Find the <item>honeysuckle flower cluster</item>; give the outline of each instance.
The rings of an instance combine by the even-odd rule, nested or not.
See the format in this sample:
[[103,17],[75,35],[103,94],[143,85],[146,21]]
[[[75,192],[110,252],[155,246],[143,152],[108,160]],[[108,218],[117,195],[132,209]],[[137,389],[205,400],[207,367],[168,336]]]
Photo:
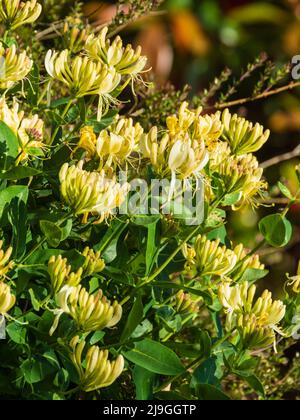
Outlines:
[[16,163],[26,160],[30,155],[42,155],[46,146],[43,142],[44,130],[44,123],[37,114],[30,117],[29,116],[25,117],[25,113],[19,110],[19,104],[15,101],[11,109],[7,104],[5,98],[1,98],[0,101],[0,121],[2,121],[17,135],[19,142],[19,155]]
[[[86,344],[84,340],[80,341],[78,335],[71,340],[70,344],[72,351],[70,355],[72,361],[79,375],[79,386],[83,391],[88,392],[110,386],[120,375],[124,368],[124,359],[122,355],[119,355],[112,363],[108,358],[109,354],[108,350],[100,350],[98,346],[90,346],[85,356],[83,354]],[[82,364],[85,360],[85,365]]]
[[108,178],[104,171],[98,172],[89,172],[83,169],[84,162],[80,161],[77,166],[73,165],[71,166],[67,163],[62,166],[59,176],[61,184],[61,194],[63,199],[66,203],[73,210],[75,215],[84,215],[84,221],[86,221],[89,213],[99,216],[99,223],[111,215],[124,201],[129,190],[129,183],[122,184],[116,182],[115,178]]
[[196,298],[192,297],[189,293],[184,292],[183,290],[179,290],[174,297],[173,301],[174,303],[174,308],[178,314],[185,315],[191,314],[192,315],[196,315],[198,311],[199,307],[199,302],[201,298]]
[[13,31],[19,27],[26,24],[30,24],[34,22],[38,19],[40,15],[42,10],[42,6],[35,0],[26,1],[18,0],[0,0],[0,22],[4,24],[6,28]]
[[100,273],[105,267],[105,263],[103,259],[101,259],[101,253],[100,251],[96,251],[96,252],[88,247],[85,247],[81,255],[85,257],[85,261],[82,266],[82,277],[85,277]]
[[260,349],[276,343],[276,332],[282,333],[278,325],[285,315],[286,308],[282,301],[279,300],[273,301],[271,292],[265,290],[259,298],[255,301],[256,288],[255,284],[251,285],[247,282],[233,286],[228,283],[221,284],[218,291],[219,299],[226,313],[226,330],[231,331],[236,327],[239,331],[242,342],[245,348],[254,349]]
[[65,286],[71,286],[76,287],[80,283],[83,271],[83,268],[81,267],[75,272],[71,272],[72,268],[65,257],[63,259],[61,255],[55,256],[54,255],[49,259],[48,266],[48,272],[50,277],[52,293],[55,295]]
[[0,89],[6,90],[11,88],[18,82],[23,80],[27,76],[31,69],[33,64],[32,60],[28,57],[25,51],[18,52],[15,44],[9,47],[7,47],[0,41]]
[[69,286],[65,286],[60,290],[56,296],[56,302],[59,309],[58,314],[65,313],[71,316],[75,321],[79,331],[87,332],[101,330],[105,328],[109,328],[115,326],[120,321],[122,314],[122,308],[116,300],[111,304],[103,294],[102,290],[100,290],[95,294],[89,294],[83,286],[79,285],[75,287]]
[[6,275],[8,271],[9,271],[13,268],[14,264],[15,263],[11,260],[10,260],[13,250],[13,248],[12,247],[8,247],[5,251],[3,248],[3,242],[4,241],[0,240],[0,279],[5,278]]
[[259,150],[265,143],[268,139],[270,135],[270,130],[264,130],[263,126],[258,123],[254,125],[250,122],[243,118],[238,116],[237,114],[231,115],[227,108],[222,115],[222,119],[223,127],[222,137],[229,145],[231,150],[234,155],[242,155],[255,152]]
[[248,269],[264,270],[264,265],[260,262],[258,254],[248,255],[243,245],[239,244],[232,249],[228,249],[225,245],[221,245],[219,239],[215,240],[208,240],[205,235],[198,235],[195,240],[193,245],[184,244],[182,248],[183,255],[186,259],[185,268],[185,274],[189,277],[198,277],[202,278],[206,276],[218,276],[234,282],[238,281]]

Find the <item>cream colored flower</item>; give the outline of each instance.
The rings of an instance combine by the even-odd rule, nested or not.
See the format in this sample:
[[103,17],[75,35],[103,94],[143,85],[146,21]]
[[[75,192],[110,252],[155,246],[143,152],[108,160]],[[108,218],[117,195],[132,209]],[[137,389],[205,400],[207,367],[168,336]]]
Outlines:
[[91,29],[88,25],[82,29],[78,26],[69,24],[69,22],[64,22],[63,32],[62,36],[63,35],[65,47],[72,53],[74,54],[78,53],[82,51],[84,47],[89,34],[89,32]]
[[19,155],[17,164],[21,161],[26,159],[36,151],[41,153],[46,146],[43,142],[44,130],[44,123],[36,114],[31,117],[25,117],[24,112],[19,110],[19,106],[16,101],[13,104],[12,108],[9,108],[4,97],[0,101],[0,121],[3,121],[15,134],[19,140]]
[[70,357],[79,375],[80,385],[81,389],[87,392],[94,391],[94,390],[110,386],[120,375],[124,368],[124,358],[120,354],[115,361],[111,362],[108,359],[109,354],[107,350],[100,350],[99,347],[95,346],[90,347],[87,352],[85,358],[83,358],[83,352],[86,346],[86,341],[79,341],[79,337],[77,336],[71,340],[70,344],[72,351]]
[[242,155],[255,152],[260,149],[263,145],[268,139],[270,135],[270,131],[268,130],[264,131],[264,127],[257,123],[254,127],[253,124],[245,119],[237,116],[237,114],[231,115],[227,108],[222,115],[222,120],[224,127],[223,135],[223,139],[227,141],[233,153],[237,155]]
[[52,78],[65,84],[73,97],[78,98],[90,95],[99,95],[99,104],[98,119],[101,119],[102,112],[107,110],[110,103],[117,102],[111,95],[121,81],[121,75],[117,73],[114,67],[93,60],[87,57],[83,57],[78,55],[74,58],[71,58],[68,49],[59,53],[51,50],[46,53],[45,63],[46,69],[48,73]]
[[130,44],[125,47],[123,47],[122,39],[118,36],[111,42],[107,37],[108,28],[104,27],[101,31],[98,36],[90,35],[86,41],[85,48],[89,56],[106,64],[115,68],[117,72],[123,75],[127,75],[134,78],[144,70],[147,62],[147,57],[141,55],[141,47],[137,47],[135,51]]
[[11,292],[10,286],[2,282],[0,282],[0,315],[5,316],[8,312],[14,305],[16,301],[16,298]]
[[12,246],[6,249],[8,250],[4,251],[3,248],[3,242],[1,239],[0,244],[0,279],[6,276],[7,272],[13,268],[14,264],[14,262],[10,260],[13,250]]
[[289,282],[288,281],[288,286],[292,286],[292,289],[294,293],[299,294],[300,292],[300,262],[299,260],[297,272],[296,276],[291,276],[293,277],[288,276]]
[[236,254],[232,251],[221,245],[219,240],[211,241],[204,236],[198,235],[193,246],[185,244],[182,250],[183,254],[187,261],[185,268],[187,273],[194,276],[201,276],[201,277],[214,275],[217,276],[224,276],[232,270],[236,264],[237,258]]
[[16,83],[22,80],[27,76],[30,71],[32,67],[33,63],[26,54],[25,50],[24,52],[18,53],[15,44],[8,48],[6,48],[0,41],[0,89],[9,89],[13,87]]
[[129,184],[125,183],[122,185],[116,182],[115,178],[107,178],[104,171],[98,172],[89,172],[82,169],[83,160],[77,166],[73,165],[69,167],[67,162],[62,167],[59,175],[61,186],[61,194],[64,200],[73,210],[76,215],[84,214],[86,218],[88,213],[99,214],[99,222],[102,221],[120,207],[124,201],[129,190]]
[[80,283],[82,278],[83,268],[79,268],[76,273],[71,272],[71,265],[69,265],[67,259],[62,257],[61,254],[57,256],[53,256],[49,259],[48,266],[48,272],[50,277],[51,283],[52,291],[54,295],[58,293],[64,286],[71,286],[76,287]]
[[36,21],[40,15],[42,10],[42,6],[35,0],[26,1],[16,0],[0,0],[0,22],[4,24],[9,30],[14,30],[20,26],[26,24],[30,24]]
[[115,301],[111,304],[103,295],[101,290],[92,296],[82,286],[78,285],[77,287],[64,286],[56,296],[56,302],[60,310],[73,318],[81,332],[87,332],[99,330],[115,326],[120,321],[122,314],[122,307]]
[[107,166],[111,166],[111,164],[115,164],[120,165],[128,159],[132,153],[137,151],[140,140],[143,133],[143,130],[139,123],[134,124],[132,119],[125,118],[117,116],[113,124],[106,129],[100,132],[97,142],[97,153],[101,160],[100,167]]

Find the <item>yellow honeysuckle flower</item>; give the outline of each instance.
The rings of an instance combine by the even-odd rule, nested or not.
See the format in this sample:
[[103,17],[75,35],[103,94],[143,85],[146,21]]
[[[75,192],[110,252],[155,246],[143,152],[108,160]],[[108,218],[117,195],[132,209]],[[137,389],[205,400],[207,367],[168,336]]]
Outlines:
[[16,83],[24,79],[30,71],[33,64],[32,60],[30,60],[25,51],[18,53],[15,44],[8,48],[6,48],[0,41],[0,89],[9,89],[13,87]]
[[86,152],[86,156],[84,156],[88,159],[92,159],[95,156],[97,152],[96,148],[97,140],[96,134],[94,132],[93,127],[89,126],[86,126],[81,129],[80,134],[80,139],[77,146],[76,147],[73,152],[73,155],[77,149],[84,149]]
[[[275,336],[274,332],[278,332],[282,334],[278,325],[285,316],[286,308],[281,300],[273,301],[271,292],[265,290],[259,298],[254,302],[256,287],[254,284],[250,286],[248,282],[232,286],[228,283],[224,283],[219,286],[218,295],[226,314],[226,330],[231,331],[234,327],[238,327],[242,331],[241,336],[247,338],[248,344],[251,340],[251,347],[260,347],[264,338],[268,341],[273,337],[271,343],[275,343]],[[244,326],[245,331],[242,330]]]
[[14,261],[10,261],[11,254],[12,256],[13,248],[11,247],[7,248],[7,249],[5,252],[3,249],[3,242],[4,241],[0,240],[0,278],[4,278],[8,271],[12,269],[14,265]]
[[187,261],[185,267],[187,273],[199,276],[208,276],[212,275],[219,276],[223,276],[230,272],[234,267],[237,261],[237,257],[235,253],[224,246],[221,246],[219,240],[211,241],[204,236],[198,235],[193,246],[185,244],[182,250],[183,254]]
[[11,292],[10,286],[2,282],[0,282],[0,315],[5,316],[8,311],[13,307],[16,301],[16,298]]
[[63,29],[63,34],[64,42],[66,49],[68,49],[71,53],[76,54],[82,51],[83,49],[89,34],[90,29],[89,25],[81,29],[80,27],[75,25],[71,25],[71,23],[65,21]]
[[122,164],[132,153],[136,151],[143,133],[143,130],[139,123],[134,124],[132,118],[125,118],[117,116],[113,124],[106,129],[100,132],[97,142],[97,153],[101,161],[101,166],[109,166],[112,164]]
[[245,349],[258,350],[265,349],[275,344],[276,338],[274,330],[267,327],[263,327],[257,324],[257,320],[254,314],[250,315],[240,315],[237,322],[237,326],[243,345]]
[[41,151],[47,146],[42,141],[44,134],[44,123],[36,114],[31,117],[25,117],[24,112],[19,110],[19,104],[15,101],[10,109],[8,106],[4,97],[0,101],[0,121],[3,121],[17,136],[19,140],[19,152],[20,152],[17,163],[28,158],[32,153],[32,149],[37,149]]
[[128,75],[134,78],[135,77],[144,70],[147,62],[147,57],[141,55],[141,46],[137,47],[135,51],[129,43],[126,47],[123,47],[122,39],[118,36],[111,42],[107,37],[108,28],[104,27],[101,31],[98,36],[92,34],[88,38],[85,45],[85,49],[90,57],[96,60],[99,60],[104,63],[115,68],[117,72],[123,75]]
[[[86,346],[86,341],[79,341],[79,337],[77,336],[71,340],[70,344],[72,351],[70,357],[79,375],[80,385],[81,389],[87,392],[94,391],[94,390],[110,386],[120,375],[124,368],[124,359],[122,355],[119,355],[116,360],[112,362],[108,360],[109,354],[107,350],[100,350],[98,346],[93,346],[89,348],[84,359],[82,354]],[[83,361],[85,360],[84,368],[83,365]]]
[[48,73],[52,78],[65,84],[68,88],[72,97],[79,98],[89,95],[99,95],[99,100],[98,119],[100,119],[103,111],[103,105],[106,112],[110,103],[117,102],[117,100],[111,96],[112,92],[117,88],[121,80],[121,75],[117,73],[114,67],[93,60],[86,56],[83,57],[79,55],[72,58],[68,50],[65,50],[59,53],[51,50],[46,53],[45,63],[46,69]]
[[94,250],[89,248],[90,247],[85,247],[84,252],[83,250],[82,254],[85,258],[85,262],[82,266],[83,272],[82,277],[90,276],[94,274],[96,274],[100,272],[105,268],[105,264],[104,260],[100,258],[100,251],[95,252]]
[[174,302],[174,306],[177,313],[182,314],[197,314],[199,307],[199,300],[202,298],[198,298],[196,299],[192,298],[190,294],[185,292],[181,289],[175,296],[173,300]]
[[77,287],[64,286],[56,296],[56,302],[61,311],[71,316],[74,320],[81,331],[86,332],[100,330],[115,326],[120,321],[122,314],[122,307],[115,301],[111,304],[103,295],[103,293],[100,289],[95,295],[90,295],[83,286],[78,285]]
[[268,139],[270,135],[270,131],[268,130],[264,131],[264,127],[257,123],[253,127],[253,124],[245,119],[237,116],[237,114],[231,115],[227,108],[222,115],[222,120],[224,127],[223,135],[223,139],[227,141],[233,153],[237,155],[242,155],[255,152],[260,149],[263,145]]
[[38,19],[40,15],[42,10],[42,6],[35,0],[26,1],[16,0],[0,0],[0,22],[4,24],[9,30],[14,30],[20,26],[26,24],[30,24],[34,22]]
[[223,126],[220,117],[221,115],[219,111],[217,113],[210,115],[199,116],[195,121],[195,132],[194,137],[204,140],[207,147],[213,142],[219,139],[221,135],[223,130]]
[[80,282],[82,278],[83,268],[79,268],[76,273],[71,272],[71,265],[69,265],[67,259],[62,257],[61,254],[57,256],[53,256],[49,259],[48,266],[48,272],[50,276],[52,291],[54,295],[60,291],[63,286],[72,286],[76,287]]
[[61,195],[64,200],[73,210],[76,215],[92,213],[99,215],[99,222],[108,216],[123,203],[129,190],[129,184],[125,183],[122,185],[116,182],[115,178],[107,178],[104,171],[98,172],[89,172],[82,169],[83,160],[77,166],[73,165],[69,167],[67,162],[61,168],[59,176],[61,184]]
[[263,266],[265,265],[260,263],[259,256],[256,254],[250,255],[248,256],[246,251],[243,245],[239,243],[233,250],[233,251],[237,256],[237,264],[242,261],[241,265],[238,265],[238,267],[230,273],[230,278],[234,281],[232,282],[237,282],[243,275],[247,269],[253,269],[264,270],[265,266]]

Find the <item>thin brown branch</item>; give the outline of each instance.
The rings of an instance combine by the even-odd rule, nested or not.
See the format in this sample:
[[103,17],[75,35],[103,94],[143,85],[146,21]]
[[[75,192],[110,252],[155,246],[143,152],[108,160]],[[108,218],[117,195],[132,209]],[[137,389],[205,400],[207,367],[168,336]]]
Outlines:
[[295,88],[300,87],[300,82],[292,82],[287,85],[268,91],[262,93],[256,96],[243,98],[228,102],[217,104],[210,108],[218,109],[231,108],[229,107],[237,106],[252,102],[259,100],[268,98],[269,97],[286,91],[291,90]]
[[298,145],[293,151],[282,154],[274,157],[260,164],[261,167],[265,169],[275,165],[281,162],[293,159],[294,158],[300,156],[300,145]]

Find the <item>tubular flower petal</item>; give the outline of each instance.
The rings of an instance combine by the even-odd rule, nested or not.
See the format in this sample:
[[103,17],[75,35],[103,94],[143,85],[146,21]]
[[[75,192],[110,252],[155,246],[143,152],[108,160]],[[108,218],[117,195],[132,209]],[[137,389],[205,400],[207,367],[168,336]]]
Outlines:
[[2,282],[0,282],[0,315],[5,316],[8,311],[13,307],[16,301],[16,297],[15,296],[11,294],[11,291],[10,286]]
[[259,257],[257,254],[251,255],[248,256],[246,251],[243,245],[239,243],[233,250],[237,257],[237,263],[241,262],[241,265],[240,265],[234,270],[230,273],[230,278],[234,281],[232,282],[237,282],[243,275],[246,271],[247,269],[251,269],[264,270],[265,266],[263,266],[265,265],[260,263]]
[[80,139],[78,144],[74,150],[73,152],[74,154],[77,149],[84,149],[86,152],[86,159],[91,159],[95,156],[97,152],[96,150],[97,138],[94,132],[93,127],[89,126],[86,126],[81,129],[80,134]]
[[292,286],[292,289],[294,293],[299,294],[300,292],[300,262],[299,260],[297,272],[296,276],[289,277],[288,275],[289,283],[288,281],[288,286]]
[[15,44],[8,48],[5,48],[3,44],[0,41],[0,89],[9,89],[13,87],[16,83],[24,79],[30,71],[32,67],[33,63],[26,54],[26,52],[24,51],[18,54]]
[[68,22],[65,22],[63,29],[63,33],[64,43],[65,46],[71,53],[76,54],[82,51],[89,34],[90,27],[88,25],[82,29],[78,26],[69,24]]
[[255,152],[260,149],[263,145],[268,139],[270,135],[270,131],[268,130],[264,131],[264,127],[257,123],[254,127],[253,124],[245,119],[237,116],[237,114],[231,115],[227,108],[222,115],[222,120],[224,127],[223,135],[223,139],[228,142],[232,151],[234,155],[241,155]]
[[[124,368],[124,360],[123,356],[119,355],[116,360],[112,362],[108,360],[109,354],[107,350],[100,350],[99,347],[95,346],[90,347],[87,352],[85,358],[81,357],[86,345],[85,341],[79,341],[79,337],[77,336],[71,340],[70,345],[72,350],[70,357],[78,373],[80,382],[80,388],[86,392],[94,391],[94,390],[110,386],[121,374]],[[82,365],[85,360],[84,367]]]
[[108,28],[106,27],[101,30],[98,36],[91,35],[86,39],[85,49],[91,58],[97,60],[115,68],[118,73],[122,75],[127,75],[133,78],[143,71],[147,62],[147,57],[141,55],[141,47],[137,47],[135,51],[129,43],[125,48],[123,45],[122,39],[118,36],[111,42],[107,37]]
[[51,281],[52,291],[54,295],[58,293],[63,286],[77,286],[80,282],[82,277],[83,269],[80,267],[76,273],[71,272],[71,267],[68,263],[66,258],[62,258],[62,255],[53,256],[49,259],[48,266],[48,272],[50,276]]
[[99,215],[100,221],[112,214],[124,201],[129,189],[129,184],[125,183],[122,185],[116,182],[114,178],[107,178],[104,171],[98,172],[89,172],[82,169],[83,160],[76,166],[70,166],[66,162],[62,167],[59,174],[61,185],[61,195],[64,200],[73,210],[76,215],[92,213]]
[[228,283],[221,284],[218,291],[219,299],[227,315],[226,322],[226,329],[230,331],[237,326],[241,334],[241,338],[253,348],[261,348],[264,337],[267,342],[275,343],[275,332],[281,333],[280,329],[278,325],[285,316],[286,308],[282,301],[273,301],[271,292],[266,289],[256,301],[254,301],[256,290],[256,285],[249,285],[247,281],[243,283],[231,287]]
[[101,166],[110,166],[111,164],[120,165],[126,161],[133,152],[137,151],[138,146],[143,132],[143,130],[139,123],[134,124],[132,118],[121,118],[117,115],[115,122],[108,128],[100,132],[97,142],[97,153],[101,161]]
[[0,278],[1,278],[5,277],[6,273],[10,270],[11,270],[14,265],[14,262],[9,260],[12,254],[14,248],[10,247],[5,251],[2,249],[3,245],[3,241],[1,239],[0,244]]
[[175,296],[173,300],[174,300],[174,307],[177,313],[184,315],[185,314],[195,314],[198,312],[199,306],[199,300],[202,298],[193,299],[189,293],[185,293],[182,289]]
[[220,246],[220,240],[210,241],[204,236],[198,235],[193,246],[183,245],[183,254],[187,261],[185,268],[187,273],[200,276],[206,276],[210,275],[223,276],[230,272],[234,267],[237,261],[237,257],[235,253],[224,246]]
[[56,302],[59,308],[65,313],[70,315],[74,320],[81,331],[86,332],[94,331],[115,326],[120,321],[122,314],[122,307],[115,301],[111,304],[103,295],[102,291],[100,289],[95,295],[91,295],[86,291],[87,290],[80,285],[76,287],[64,286],[56,296]]
[[30,24],[34,22],[38,19],[40,15],[42,10],[42,6],[35,0],[26,1],[24,2],[20,0],[0,0],[0,22],[4,24],[8,29],[14,30],[20,26],[26,24]]

